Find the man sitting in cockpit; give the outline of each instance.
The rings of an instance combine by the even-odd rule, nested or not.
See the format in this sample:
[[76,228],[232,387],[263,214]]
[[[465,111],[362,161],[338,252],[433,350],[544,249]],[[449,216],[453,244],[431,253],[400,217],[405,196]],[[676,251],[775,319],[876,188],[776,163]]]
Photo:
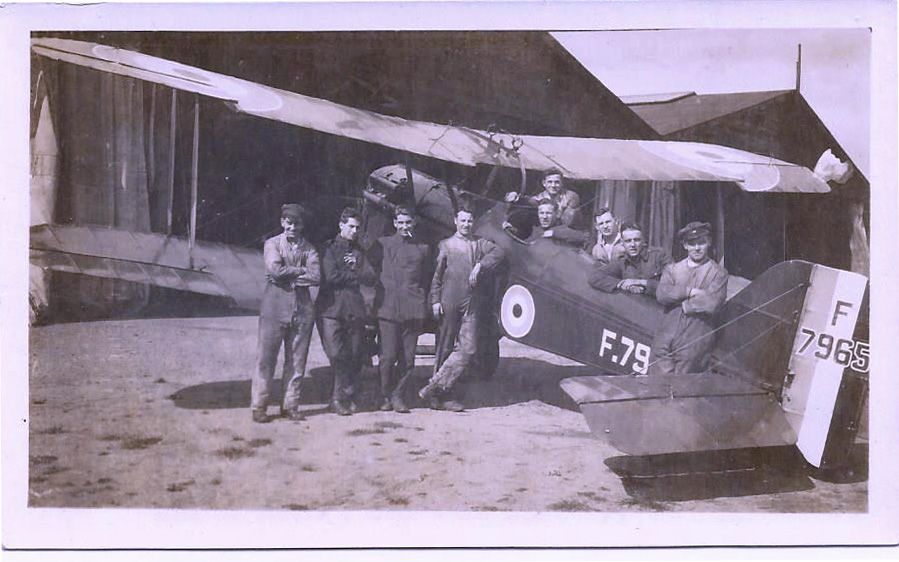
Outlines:
[[539,202],[537,209],[537,225],[532,229],[531,234],[528,238],[528,242],[541,237],[548,238],[552,237],[553,232],[552,228],[557,224],[557,207],[551,200],[544,200]]
[[568,226],[576,221],[580,205],[580,199],[576,192],[564,186],[564,176],[560,170],[554,168],[544,172],[542,183],[544,190],[535,196],[522,196],[514,191],[506,194],[505,201],[511,203],[516,202],[537,205],[544,201],[552,202],[556,207],[557,220],[562,224]]
[[582,245],[584,238],[584,234],[560,223],[558,208],[551,200],[543,200],[538,203],[536,218],[537,225],[533,225],[533,215],[512,212],[507,220],[502,226],[526,242],[532,242],[540,238],[548,238],[576,246]]
[[642,227],[634,223],[626,223],[621,226],[620,235],[624,253],[607,263],[598,262],[588,280],[590,285],[595,289],[610,293],[615,292],[625,292],[635,294],[644,294],[655,297],[662,271],[672,260],[668,253],[661,248],[649,247],[645,242]]

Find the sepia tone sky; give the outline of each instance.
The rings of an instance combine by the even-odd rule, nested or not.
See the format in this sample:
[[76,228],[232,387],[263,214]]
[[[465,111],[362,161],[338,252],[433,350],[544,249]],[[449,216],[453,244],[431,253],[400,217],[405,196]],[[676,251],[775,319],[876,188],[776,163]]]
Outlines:
[[851,29],[803,29],[745,30],[741,29],[568,32],[553,33],[554,37],[605,85],[617,95],[625,95],[692,91],[701,94],[793,89],[796,81],[797,44],[802,44],[802,66],[801,93],[863,173],[867,175],[869,167],[870,81],[870,32],[866,29]]

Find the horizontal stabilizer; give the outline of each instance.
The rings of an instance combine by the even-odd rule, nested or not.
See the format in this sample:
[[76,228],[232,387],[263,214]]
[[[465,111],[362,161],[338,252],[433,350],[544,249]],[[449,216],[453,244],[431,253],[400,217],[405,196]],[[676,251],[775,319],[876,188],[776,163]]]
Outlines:
[[567,378],[560,385],[579,405],[594,435],[626,454],[643,455],[736,448],[790,445],[796,443],[796,435],[773,396],[762,389],[741,380],[712,373],[673,376],[591,376]]
[[197,242],[192,251],[185,239],[161,234],[136,232],[98,226],[38,225],[30,229],[30,259],[33,264],[44,269],[143,283],[173,289],[232,298],[239,306],[250,309],[258,309],[264,282],[262,257],[261,252],[222,244]]

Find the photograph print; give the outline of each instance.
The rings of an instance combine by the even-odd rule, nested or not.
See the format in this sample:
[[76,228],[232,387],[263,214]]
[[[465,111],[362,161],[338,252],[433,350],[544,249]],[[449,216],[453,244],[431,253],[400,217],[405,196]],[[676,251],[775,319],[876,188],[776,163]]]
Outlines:
[[32,31],[30,37],[30,176],[27,509],[58,508],[391,512],[867,514],[868,509],[871,29],[664,29],[635,31]]

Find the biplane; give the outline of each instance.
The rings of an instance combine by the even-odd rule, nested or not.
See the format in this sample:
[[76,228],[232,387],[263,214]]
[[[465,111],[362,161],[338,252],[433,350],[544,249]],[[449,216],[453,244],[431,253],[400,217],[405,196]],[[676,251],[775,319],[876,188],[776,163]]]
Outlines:
[[[642,295],[604,294],[589,287],[587,277],[594,263],[581,250],[546,239],[526,240],[507,228],[511,203],[480,196],[475,233],[504,247],[508,259],[502,279],[497,280],[496,315],[501,333],[510,339],[595,367],[597,375],[566,378],[560,384],[581,409],[595,435],[625,453],[639,455],[795,444],[809,463],[818,468],[840,463],[853,443],[867,390],[868,346],[856,336],[856,325],[867,304],[867,277],[803,261],[781,262],[729,297],[721,316],[712,364],[707,372],[675,377],[647,377],[653,332],[661,317],[663,307]],[[829,192],[828,181],[844,180],[847,168],[826,154],[815,170],[737,149],[700,143],[519,135],[402,119],[274,88],[136,52],[80,41],[46,38],[32,40],[32,50],[39,56],[164,85],[223,101],[236,111],[468,167],[483,165],[519,171],[523,192],[528,171],[556,168],[574,180],[733,182],[745,191],[809,193]],[[31,261],[44,269],[126,280],[228,298],[245,308],[258,309],[264,282],[261,251],[196,240],[193,227],[188,238],[91,226],[43,224],[31,228]],[[473,195],[404,164],[390,164],[373,171],[362,194],[367,237],[385,235],[389,216],[397,202],[416,206],[422,236],[434,242],[451,233],[457,200]],[[498,359],[498,346],[490,346],[484,366],[489,371]]]

